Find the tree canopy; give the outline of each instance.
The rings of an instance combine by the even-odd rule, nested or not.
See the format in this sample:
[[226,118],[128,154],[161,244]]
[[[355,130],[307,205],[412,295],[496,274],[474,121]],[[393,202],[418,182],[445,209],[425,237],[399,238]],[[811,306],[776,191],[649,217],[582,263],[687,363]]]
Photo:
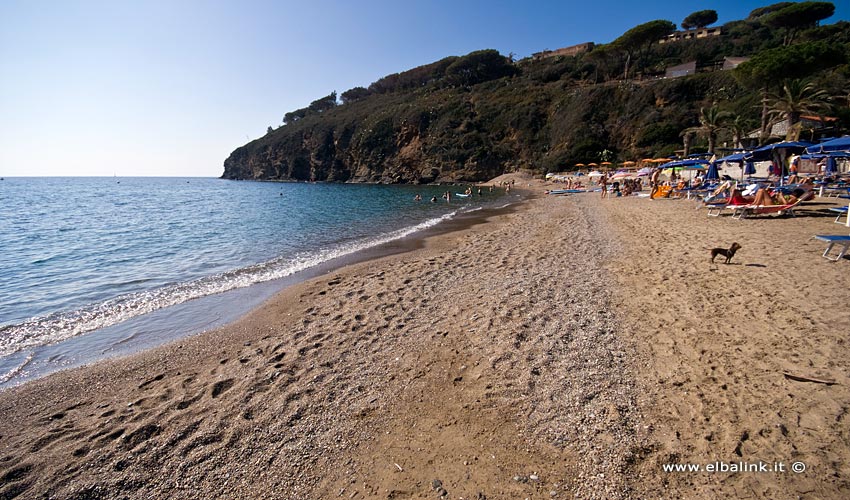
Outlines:
[[676,25],[670,21],[664,20],[654,20],[637,26],[629,30],[612,42],[612,47],[626,53],[627,59],[625,74],[628,78],[629,70],[629,62],[635,54],[640,54],[644,56],[652,44],[660,40],[676,31]]
[[363,87],[355,87],[344,92],[340,96],[341,99],[344,105],[345,104],[357,101],[362,99],[372,94],[372,92],[367,89]]
[[748,61],[735,68],[735,74],[742,83],[752,88],[765,88],[784,79],[805,77],[815,71],[840,65],[846,62],[846,55],[842,49],[823,42],[810,42],[766,50],[754,56]]
[[501,55],[497,50],[488,49],[473,52],[454,61],[445,69],[446,79],[452,84],[459,85],[471,85],[513,74],[516,70],[506,57]]
[[768,6],[757,8],[750,12],[748,19],[753,20],[782,9],[789,6],[794,5],[794,2],[780,2]]
[[718,18],[717,12],[714,10],[700,10],[689,15],[682,21],[681,26],[683,29],[687,30],[695,28],[703,28],[716,22]]
[[790,44],[796,31],[802,28],[816,26],[818,22],[833,15],[835,9],[834,4],[827,2],[819,2],[805,1],[807,2],[795,3],[770,13],[762,18],[763,22],[771,27],[785,30],[785,45]]
[[322,113],[320,112],[326,111],[333,108],[337,105],[337,94],[335,91],[327,96],[318,99],[313,101],[308,107],[309,111]]

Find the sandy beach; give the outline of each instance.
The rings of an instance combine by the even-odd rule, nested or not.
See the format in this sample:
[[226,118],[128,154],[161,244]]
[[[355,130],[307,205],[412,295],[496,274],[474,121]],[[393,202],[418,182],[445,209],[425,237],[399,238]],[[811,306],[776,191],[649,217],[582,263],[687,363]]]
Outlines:
[[[744,220],[710,218],[690,200],[600,199],[597,193],[565,197],[537,196],[485,223],[428,239],[420,249],[349,266],[289,288],[233,325],[126,358],[58,373],[0,393],[0,498],[375,498],[528,499],[555,498],[847,498],[850,494],[850,395],[847,290],[850,262],[821,259],[824,243],[811,240],[813,234],[848,234],[822,208],[836,205],[819,199],[802,207],[799,217]],[[786,472],[664,472],[664,464],[759,463],[784,464]],[[710,247],[742,244],[731,265],[709,263]],[[517,185],[541,194],[548,185],[517,175]],[[805,472],[790,472],[792,462],[805,463]]]

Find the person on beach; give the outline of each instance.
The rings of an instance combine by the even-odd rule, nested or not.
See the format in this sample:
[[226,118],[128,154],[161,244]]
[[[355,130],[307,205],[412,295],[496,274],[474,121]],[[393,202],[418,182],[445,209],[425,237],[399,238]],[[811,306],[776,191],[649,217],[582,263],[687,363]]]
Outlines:
[[608,193],[607,190],[607,183],[608,179],[606,174],[603,174],[599,179],[599,186],[600,184],[602,190],[601,193],[601,198],[607,198]]
[[789,173],[788,184],[794,184],[798,182],[798,172],[799,168],[800,156],[793,155],[790,157],[789,168]]
[[661,173],[660,169],[656,168],[653,172],[650,179],[650,188],[654,188],[658,186],[659,181],[659,177]]
[[802,188],[796,188],[787,196],[780,191],[775,191],[772,195],[766,188],[760,188],[756,194],[752,204],[759,206],[788,205],[795,203],[807,195],[807,191]]

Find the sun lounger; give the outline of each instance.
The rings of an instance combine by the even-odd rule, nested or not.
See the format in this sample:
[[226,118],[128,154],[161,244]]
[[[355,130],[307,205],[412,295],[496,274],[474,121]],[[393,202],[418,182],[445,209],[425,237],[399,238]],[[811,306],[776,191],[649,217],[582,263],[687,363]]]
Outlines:
[[795,216],[794,210],[797,206],[813,197],[814,193],[810,191],[801,195],[797,200],[790,204],[774,205],[751,205],[731,207],[733,211],[732,218],[744,219],[749,216],[754,215],[772,214],[787,215]]
[[738,192],[734,192],[732,196],[725,200],[718,200],[713,202],[705,203],[705,205],[708,209],[708,216],[713,216],[717,217],[727,209],[732,210],[733,216],[736,212],[735,211],[738,207],[749,206],[753,200],[745,198]]
[[[847,223],[848,207],[844,206],[845,207],[837,207],[829,208],[830,211],[838,213],[834,221],[836,223],[844,225]],[[840,220],[844,217],[844,221]]]
[[774,213],[781,215],[786,214],[794,216],[794,207],[799,203],[792,203],[794,204],[774,205],[753,205],[737,206],[731,207],[732,211],[732,218],[743,219],[753,215],[773,214]]
[[[850,235],[815,235],[814,238],[823,241],[828,242],[828,246],[822,256],[828,260],[835,261],[841,260],[850,248]],[[840,249],[839,253],[834,257],[830,257],[829,254],[836,244]]]

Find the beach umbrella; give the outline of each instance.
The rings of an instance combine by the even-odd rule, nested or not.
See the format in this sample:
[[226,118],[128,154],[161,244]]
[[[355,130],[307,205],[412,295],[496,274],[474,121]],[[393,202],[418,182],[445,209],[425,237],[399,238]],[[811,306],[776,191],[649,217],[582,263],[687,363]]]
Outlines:
[[586,166],[590,166],[595,167],[599,165],[596,163],[590,163]]
[[826,160],[826,164],[824,170],[824,175],[832,175],[836,173],[837,169],[836,162],[834,157],[830,155]]
[[850,151],[850,136],[844,136],[839,138],[824,142],[816,145],[812,145],[806,148],[807,153],[822,153],[832,151]]
[[743,175],[751,176],[755,174],[756,173],[756,169],[754,164],[751,160],[747,160],[745,163],[745,167],[743,171]]
[[804,154],[799,157],[805,160],[820,159],[832,157],[835,158],[850,158],[850,152],[835,151],[833,152],[824,153]]
[[704,168],[709,163],[707,160],[699,159],[688,158],[688,159],[669,161],[658,168],[664,169],[675,168],[686,168],[694,170],[699,170]]
[[708,170],[705,176],[705,180],[719,180],[720,178],[717,166],[717,161],[710,163]]
[[745,155],[745,160],[760,161],[772,161],[775,165],[779,167],[779,172],[775,172],[779,177],[781,184],[785,173],[784,157],[789,154],[799,154],[814,144],[804,141],[786,141],[763,146]]
[[635,176],[636,175],[630,172],[620,171],[611,176],[611,179],[618,180],[616,179],[621,179],[630,178]]
[[651,175],[654,170],[652,167],[643,167],[637,171],[637,175],[642,177],[643,176],[647,176]]
[[746,153],[734,153],[718,159],[717,158],[716,162],[721,163],[725,162],[730,163],[744,163],[744,157]]
[[575,167],[585,167],[586,165],[582,163],[579,163],[575,164]]
[[621,163],[625,166],[630,166],[635,165],[635,162],[633,161],[626,161]]
[[586,175],[588,175],[588,177],[601,177],[603,174],[601,172],[597,171],[593,171]]
[[745,159],[749,159],[755,161],[762,161],[777,160],[779,153],[784,152],[785,154],[792,153],[801,153],[813,144],[805,141],[786,141],[777,143],[766,145],[756,149],[745,155]]

